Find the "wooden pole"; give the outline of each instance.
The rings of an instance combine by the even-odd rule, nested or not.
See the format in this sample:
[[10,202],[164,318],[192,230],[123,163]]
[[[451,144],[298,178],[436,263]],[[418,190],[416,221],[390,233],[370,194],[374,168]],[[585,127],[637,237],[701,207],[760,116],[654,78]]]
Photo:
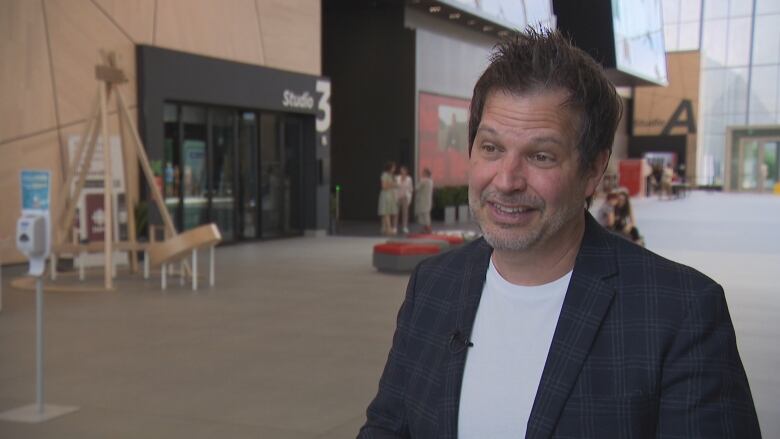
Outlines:
[[[135,216],[135,210],[136,204],[130,180],[131,172],[130,166],[133,161],[132,155],[129,156],[129,150],[124,140],[125,133],[123,117],[122,117],[119,99],[116,97],[116,104],[120,144],[122,153],[125,188],[125,204],[127,212],[127,237],[131,247],[128,253],[130,267],[130,271],[134,274],[138,272],[138,267],[137,252],[135,248],[137,241],[137,234]],[[118,93],[118,88],[114,86],[113,87]]]
[[113,180],[111,170],[112,165],[111,156],[111,148],[108,129],[106,88],[108,87],[108,83],[101,83],[100,93],[101,132],[103,151],[104,185],[104,200],[103,204],[104,216],[104,281],[106,289],[113,289],[113,232],[114,222],[112,202],[113,194]]
[[[60,189],[58,198],[55,204],[55,211],[52,219],[55,226],[54,233],[67,235],[67,231],[72,231],[70,226],[63,225],[59,228],[63,213],[65,212],[67,206],[78,203],[78,194],[75,194],[76,199],[71,199],[71,187],[75,176],[79,166],[83,161],[84,155],[86,151],[90,134],[94,128],[99,115],[99,93],[97,93],[93,101],[90,113],[80,139],[75,155],[71,158],[64,184]],[[55,242],[66,242],[66,236],[55,236]]]
[[[76,180],[76,186],[72,196],[64,214],[64,219],[57,225],[63,230],[70,227],[72,223],[78,201],[86,180],[86,176],[90,168],[96,147],[99,130],[102,118],[99,112],[93,125],[93,129],[87,147],[86,156],[81,164],[78,177]],[[64,232],[60,232],[60,236],[64,236]],[[101,94],[98,91],[98,96]]]

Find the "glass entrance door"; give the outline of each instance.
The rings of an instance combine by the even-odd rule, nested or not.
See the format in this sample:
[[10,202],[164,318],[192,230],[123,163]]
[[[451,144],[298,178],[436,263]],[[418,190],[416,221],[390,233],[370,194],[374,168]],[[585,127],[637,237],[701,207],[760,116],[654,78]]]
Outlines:
[[302,122],[294,116],[269,113],[260,113],[260,157],[259,164],[260,186],[260,213],[261,237],[273,237],[297,234],[301,233],[301,210],[300,206],[301,176]]
[[780,157],[778,153],[780,148],[780,138],[742,138],[739,146],[738,187],[739,191],[771,192],[778,181],[778,170],[780,162]]
[[225,241],[231,241],[235,239],[235,184],[234,180],[235,174],[234,169],[236,165],[235,154],[236,133],[235,128],[236,111],[227,109],[210,109],[211,131],[211,176],[210,182],[211,208],[211,218],[218,226]]
[[231,108],[169,103],[164,106],[164,146],[160,184],[163,189],[166,204],[178,230],[187,230],[209,222],[217,223],[225,241],[274,237],[300,234],[302,230],[302,160],[304,119],[293,114],[247,111]]
[[258,194],[258,126],[256,113],[252,112],[241,112],[239,119],[239,172],[240,204],[238,209],[240,238],[251,239],[259,237]]
[[208,202],[207,141],[206,108],[197,106],[182,105],[181,109],[182,129],[180,176],[180,194],[183,207],[181,216],[182,224],[181,230],[187,230],[208,222]]

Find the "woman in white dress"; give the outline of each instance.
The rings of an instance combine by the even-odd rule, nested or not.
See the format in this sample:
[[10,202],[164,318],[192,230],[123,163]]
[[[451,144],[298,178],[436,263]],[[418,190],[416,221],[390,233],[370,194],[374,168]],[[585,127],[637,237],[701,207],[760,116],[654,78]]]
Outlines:
[[396,197],[399,213],[401,229],[404,234],[409,233],[408,225],[409,215],[409,207],[411,203],[414,187],[412,178],[409,174],[407,166],[401,166],[399,170],[399,174],[396,178]]
[[395,171],[395,163],[389,162],[384,166],[384,171],[380,177],[380,193],[378,203],[378,214],[381,218],[382,225],[381,232],[384,235],[388,235],[395,234],[395,226],[397,210],[397,206],[395,190],[396,186],[395,179],[393,175]]

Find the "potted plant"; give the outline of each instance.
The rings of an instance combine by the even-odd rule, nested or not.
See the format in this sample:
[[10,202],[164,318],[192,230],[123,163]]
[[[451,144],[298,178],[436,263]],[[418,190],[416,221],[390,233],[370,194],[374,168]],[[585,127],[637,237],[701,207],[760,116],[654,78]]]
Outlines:
[[460,186],[456,188],[454,199],[454,203],[457,207],[457,214],[458,222],[463,223],[470,221],[470,211],[468,203],[468,186]]

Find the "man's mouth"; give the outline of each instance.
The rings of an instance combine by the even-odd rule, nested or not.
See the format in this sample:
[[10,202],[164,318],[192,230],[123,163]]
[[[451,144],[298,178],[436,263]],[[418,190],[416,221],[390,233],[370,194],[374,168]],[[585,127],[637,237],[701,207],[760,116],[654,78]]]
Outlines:
[[526,206],[517,206],[513,207],[494,203],[488,203],[495,209],[501,213],[510,214],[518,214],[527,212],[534,209]]
[[488,201],[484,204],[489,208],[490,216],[494,222],[506,224],[521,225],[526,223],[531,220],[533,214],[539,210],[531,206],[523,205],[519,205],[503,204],[491,201]]

